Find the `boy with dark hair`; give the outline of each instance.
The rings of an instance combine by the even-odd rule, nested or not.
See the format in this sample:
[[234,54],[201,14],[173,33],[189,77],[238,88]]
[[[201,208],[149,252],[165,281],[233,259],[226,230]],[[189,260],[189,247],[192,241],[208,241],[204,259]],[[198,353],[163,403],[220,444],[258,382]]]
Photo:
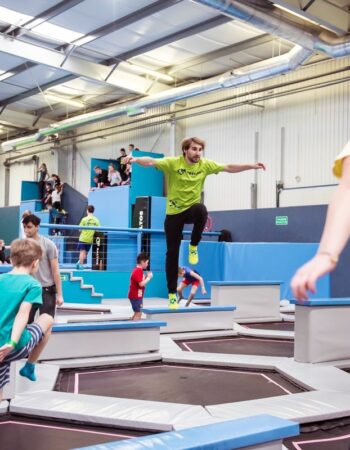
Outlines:
[[183,298],[183,291],[185,287],[191,285],[191,289],[190,294],[186,303],[185,306],[188,307],[193,299],[197,291],[199,285],[201,285],[202,294],[204,295],[207,293],[205,287],[204,281],[198,272],[187,267],[183,266],[184,267],[179,267],[178,272],[179,277],[184,277],[180,283],[177,288],[178,298],[179,303]]
[[45,313],[39,316],[35,323],[27,325],[32,305],[42,305],[42,288],[39,282],[31,276],[37,272],[42,254],[41,245],[32,239],[19,239],[12,242],[11,247],[11,260],[13,267],[11,272],[1,275],[0,280],[0,309],[1,313],[0,318],[0,402],[3,388],[9,381],[10,366],[11,362],[24,358],[31,354],[36,362],[47,342],[49,335],[48,330],[52,328],[53,318]]
[[[95,233],[95,230],[81,230],[80,232],[78,246],[79,256],[79,260],[76,265],[77,270],[84,270],[84,262],[90,249],[93,242],[94,237]],[[93,215],[95,209],[93,205],[88,205],[87,210],[87,216],[83,217],[78,226],[92,226],[99,227],[100,225],[99,219]]]
[[[28,323],[33,323],[38,308],[40,314],[47,314],[54,318],[56,310],[56,305],[62,305],[64,301],[62,291],[62,285],[59,268],[58,257],[58,252],[54,243],[46,237],[39,234],[40,218],[33,214],[25,217],[22,221],[26,238],[32,239],[39,244],[42,250],[42,257],[39,263],[37,271],[33,275],[39,282],[42,288],[42,304],[35,304],[31,309]],[[30,354],[26,364],[20,371],[20,375],[24,376],[33,381],[36,381],[35,369],[35,365],[37,358],[35,352],[34,355]],[[51,326],[47,331],[47,339],[51,333]]]
[[130,320],[141,320],[141,311],[145,287],[148,282],[152,279],[153,275],[150,271],[144,276],[144,270],[147,269],[149,262],[149,257],[146,253],[142,252],[137,257],[137,264],[132,273],[130,279],[130,286],[128,295],[134,314]]

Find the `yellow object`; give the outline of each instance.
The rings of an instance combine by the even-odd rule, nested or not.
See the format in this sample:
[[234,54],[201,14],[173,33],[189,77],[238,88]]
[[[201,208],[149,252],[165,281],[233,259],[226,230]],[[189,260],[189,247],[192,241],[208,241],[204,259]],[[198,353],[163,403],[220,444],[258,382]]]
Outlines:
[[189,245],[189,264],[194,265],[198,264],[199,259],[198,256],[198,247],[196,246]]
[[178,304],[176,294],[172,293],[169,293],[169,297],[168,308],[171,309],[178,309],[179,305]]

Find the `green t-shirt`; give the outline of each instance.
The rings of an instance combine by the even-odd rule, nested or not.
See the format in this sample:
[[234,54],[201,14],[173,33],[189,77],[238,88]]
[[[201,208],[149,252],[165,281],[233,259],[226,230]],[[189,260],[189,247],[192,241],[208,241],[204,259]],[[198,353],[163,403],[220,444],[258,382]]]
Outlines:
[[[95,232],[95,230],[81,230],[79,238],[79,242],[83,242],[85,243],[92,244]],[[99,227],[100,223],[98,219],[94,216],[85,216],[81,221],[79,225],[82,226],[95,226]]]
[[188,165],[183,155],[179,157],[169,157],[157,159],[155,163],[155,167],[164,173],[167,181],[167,203],[166,214],[171,215],[178,214],[190,208],[193,204],[200,203],[201,195],[205,179],[209,174],[217,174],[224,170],[224,165],[204,158],[200,159],[198,163],[192,165]]
[[[23,274],[15,274],[7,273],[0,276],[0,347],[10,340],[13,326],[16,316],[20,308],[22,302],[27,302],[33,304],[42,304],[42,288],[39,282],[29,275]],[[31,340],[31,335],[28,330],[25,329],[22,334],[17,347],[19,349],[25,346]]]

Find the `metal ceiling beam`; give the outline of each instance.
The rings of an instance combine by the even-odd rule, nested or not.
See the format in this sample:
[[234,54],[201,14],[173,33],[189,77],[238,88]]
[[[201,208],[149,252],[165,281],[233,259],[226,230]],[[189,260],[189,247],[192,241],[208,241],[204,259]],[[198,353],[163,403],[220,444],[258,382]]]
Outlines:
[[[33,62],[65,71],[74,74],[78,77],[84,77],[98,82],[102,84],[107,84],[133,92],[140,94],[146,94],[153,85],[155,80],[149,80],[134,74],[119,70],[110,75],[111,69],[103,64],[99,64],[74,56],[67,59],[64,53],[38,46],[13,38],[9,39],[7,35],[0,34],[0,48],[2,52],[32,61]],[[164,86],[157,82],[152,90],[158,90]],[[108,81],[104,81],[108,78]]]
[[167,68],[166,72],[170,75],[180,71],[211,61],[233,54],[244,51],[250,48],[265,44],[272,41],[276,39],[275,37],[269,34],[263,34],[263,35],[256,37],[248,39],[239,43],[230,45],[207,53],[189,58],[183,61],[183,62]]
[[50,20],[59,15],[63,13],[77,5],[83,2],[85,0],[64,0],[59,3],[49,8],[27,22],[23,24],[19,27],[12,31],[11,30],[11,34],[17,37],[24,34],[28,31],[37,26],[45,22]]
[[213,18],[189,27],[156,40],[148,43],[126,52],[117,55],[104,61],[104,64],[109,65],[113,65],[119,62],[124,61],[131,58],[147,52],[160,47],[196,34],[218,26],[226,23],[233,20],[226,16],[220,15]]
[[60,81],[60,84],[65,83],[72,80],[76,78],[76,76],[74,75],[68,75],[66,76],[61,78],[41,85],[40,88],[38,87],[33,88],[24,92],[0,101],[0,107],[3,107],[16,102],[37,94],[47,89],[57,85],[57,82]]
[[121,29],[134,23],[142,19],[146,18],[155,14],[163,10],[182,2],[184,0],[158,0],[153,3],[124,16],[99,28],[91,31],[86,35],[72,42],[77,46],[82,46],[95,40],[105,36],[117,30]]
[[343,9],[327,1],[323,0],[312,1],[308,0],[273,0],[274,5],[281,7],[291,13],[300,16],[307,20],[318,24],[334,32],[339,35],[344,35],[348,32],[349,26],[349,13]]

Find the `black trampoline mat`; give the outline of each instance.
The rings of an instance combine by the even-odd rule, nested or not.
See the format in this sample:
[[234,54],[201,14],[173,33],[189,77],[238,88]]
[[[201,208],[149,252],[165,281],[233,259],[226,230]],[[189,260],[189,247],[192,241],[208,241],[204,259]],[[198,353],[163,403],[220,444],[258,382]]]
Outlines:
[[67,423],[59,421],[53,421],[29,418],[20,416],[8,415],[4,416],[0,416],[0,449],[7,450],[66,450],[116,441],[145,435],[150,433],[102,427],[94,427],[86,425]]
[[296,437],[289,438],[283,441],[284,446],[289,450],[350,450],[350,429],[349,418],[343,419],[338,419],[333,421],[325,422],[324,424],[320,423],[313,426],[311,424],[307,424],[308,430],[307,432],[303,431],[303,425],[301,428],[301,434]]
[[294,331],[294,322],[284,321],[277,321],[279,322],[275,322],[253,323],[248,323],[240,324],[241,326],[250,328],[255,329],[275,330],[286,331]]
[[85,394],[143,400],[200,405],[209,405],[233,402],[298,393],[304,391],[291,383],[275,372],[234,370],[236,369],[185,365],[174,365],[157,363],[105,369],[61,371],[55,390]]
[[263,338],[255,338],[239,336],[240,337],[231,337],[211,338],[191,340],[176,340],[177,344],[185,351],[211,353],[236,354],[254,355],[263,356],[293,357],[294,353],[294,341],[290,340]]

